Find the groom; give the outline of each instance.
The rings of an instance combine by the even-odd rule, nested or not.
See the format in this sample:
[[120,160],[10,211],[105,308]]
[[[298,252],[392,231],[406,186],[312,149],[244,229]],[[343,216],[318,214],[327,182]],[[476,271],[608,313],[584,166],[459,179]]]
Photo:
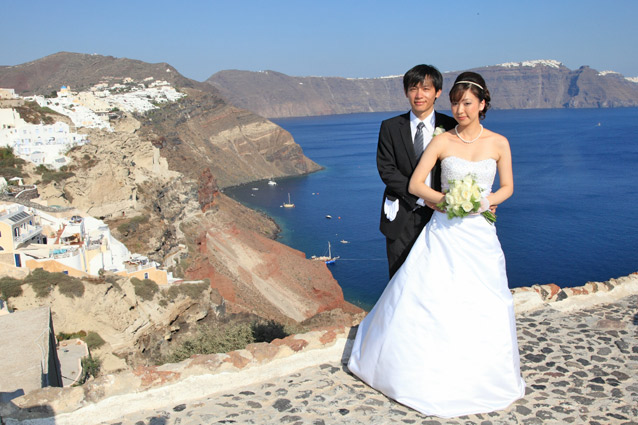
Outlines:
[[[377,167],[381,178],[386,186],[381,214],[380,230],[385,235],[390,278],[391,278],[403,263],[421,231],[434,213],[423,201],[408,192],[408,183],[423,151],[435,133],[447,131],[457,124],[453,118],[434,111],[435,100],[441,95],[443,79],[441,74],[435,67],[428,65],[417,65],[405,73],[403,78],[404,92],[411,106],[411,111],[382,122],[379,134],[377,153]],[[436,190],[441,190],[440,173],[440,165],[438,161],[426,182]]]

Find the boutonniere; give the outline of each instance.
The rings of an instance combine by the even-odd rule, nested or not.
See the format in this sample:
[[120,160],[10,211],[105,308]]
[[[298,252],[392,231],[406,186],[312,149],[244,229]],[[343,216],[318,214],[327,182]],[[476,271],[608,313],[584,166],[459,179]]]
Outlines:
[[446,132],[445,128],[441,126],[437,126],[439,127],[436,127],[433,133],[433,136],[431,137],[435,137]]

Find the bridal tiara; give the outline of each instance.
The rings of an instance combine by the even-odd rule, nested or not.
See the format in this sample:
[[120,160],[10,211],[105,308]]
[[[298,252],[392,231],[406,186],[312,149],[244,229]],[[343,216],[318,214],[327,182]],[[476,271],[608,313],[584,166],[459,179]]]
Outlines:
[[467,81],[463,80],[465,81],[459,81],[455,83],[456,84],[454,85],[463,83],[470,84],[474,85],[478,87],[482,90],[484,91],[484,88],[480,85],[477,83],[471,81]]

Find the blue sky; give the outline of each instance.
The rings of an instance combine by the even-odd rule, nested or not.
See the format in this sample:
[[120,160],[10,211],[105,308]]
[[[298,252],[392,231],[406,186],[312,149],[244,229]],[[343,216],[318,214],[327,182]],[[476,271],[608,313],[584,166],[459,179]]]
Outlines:
[[61,51],[98,54],[171,64],[187,77],[202,81],[218,71],[226,69],[273,70],[296,76],[376,77],[401,74],[417,63],[432,63],[442,71],[462,70],[481,66],[538,59],[555,59],[573,70],[585,64],[600,71],[613,70],[629,77],[638,77],[638,0],[538,0],[528,1],[506,0],[444,1],[281,0],[260,1],[246,0],[205,1],[127,0],[95,1],[3,0],[2,5],[2,41],[0,45],[0,65],[18,65]]

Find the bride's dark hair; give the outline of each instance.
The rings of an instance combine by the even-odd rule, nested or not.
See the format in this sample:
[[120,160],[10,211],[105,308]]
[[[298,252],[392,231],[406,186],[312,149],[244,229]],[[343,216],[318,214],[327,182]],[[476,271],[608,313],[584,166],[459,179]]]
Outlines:
[[456,79],[454,84],[449,93],[450,102],[459,102],[466,90],[470,90],[480,101],[485,100],[485,106],[482,111],[479,112],[479,118],[484,120],[487,110],[489,109],[491,97],[486,85],[485,81],[481,75],[477,73],[468,71],[460,74]]

